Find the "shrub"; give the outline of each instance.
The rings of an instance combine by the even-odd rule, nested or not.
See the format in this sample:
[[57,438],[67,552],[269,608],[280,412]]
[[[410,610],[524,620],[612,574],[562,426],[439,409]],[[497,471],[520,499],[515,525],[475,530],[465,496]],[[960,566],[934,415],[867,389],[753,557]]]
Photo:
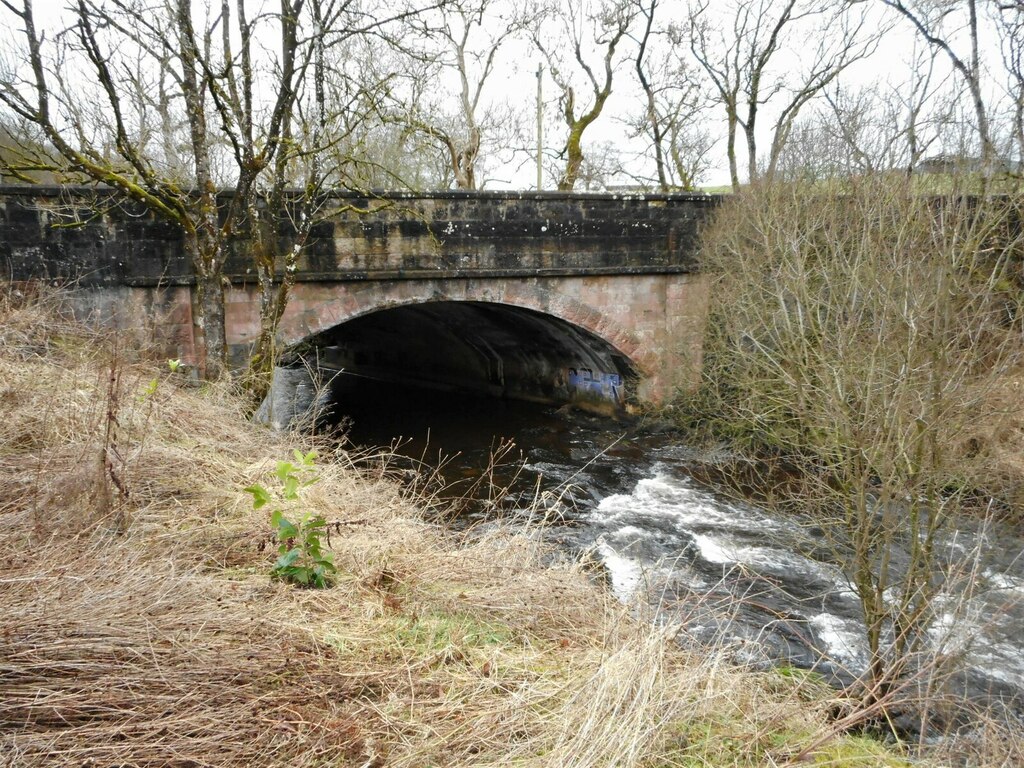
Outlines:
[[987,449],[977,441],[980,424],[995,425],[1009,415],[992,407],[993,395],[1020,366],[1022,347],[1019,277],[1020,219],[1015,199],[923,198],[891,178],[865,178],[841,195],[782,185],[751,188],[726,202],[704,235],[701,255],[704,269],[713,276],[711,313],[701,391],[680,403],[688,420],[761,462],[760,467],[786,466],[779,502],[808,513],[821,526],[861,605],[870,659],[864,682],[867,700],[876,702],[910,672],[912,658],[923,651],[936,597],[951,584],[940,534],[983,486]]
[[314,473],[316,451],[305,453],[294,450],[295,463],[284,461],[277,463],[276,474],[282,488],[273,492],[256,483],[243,489],[252,495],[254,510],[275,503],[280,505],[272,510],[270,520],[278,546],[278,557],[271,570],[272,578],[305,587],[324,588],[331,586],[336,570],[332,553],[324,551],[323,539],[327,532],[327,523],[323,517],[307,511],[289,509],[300,499],[300,491],[318,481],[319,477]]

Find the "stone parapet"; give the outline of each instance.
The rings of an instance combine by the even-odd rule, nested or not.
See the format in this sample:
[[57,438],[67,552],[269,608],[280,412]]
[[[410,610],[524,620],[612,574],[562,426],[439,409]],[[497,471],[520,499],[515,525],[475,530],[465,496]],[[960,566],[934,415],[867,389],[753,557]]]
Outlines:
[[[441,192],[429,194],[377,193],[338,193],[324,198],[321,214],[301,255],[295,280],[302,282],[573,275],[677,273],[695,271],[694,257],[698,223],[717,200],[709,196],[475,192]],[[11,185],[0,187],[0,262],[10,278],[73,281],[80,285],[181,285],[191,283],[193,273],[178,228],[135,204],[116,200],[109,191],[81,188]],[[255,280],[244,238],[233,242],[224,273],[238,285]],[[282,253],[287,251],[295,234],[285,225],[280,233]]]

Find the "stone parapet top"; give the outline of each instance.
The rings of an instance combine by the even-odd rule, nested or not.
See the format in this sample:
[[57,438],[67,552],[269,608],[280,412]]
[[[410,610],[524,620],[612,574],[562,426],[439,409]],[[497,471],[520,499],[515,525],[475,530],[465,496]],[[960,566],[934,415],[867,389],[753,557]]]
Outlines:
[[[661,193],[637,191],[602,192],[569,192],[550,190],[537,191],[483,190],[448,190],[420,191],[335,189],[323,193],[324,197],[329,199],[378,200],[529,200],[550,201],[573,200],[654,202],[696,202],[715,204],[726,196],[697,193]],[[116,194],[115,188],[100,185],[0,184],[0,196],[51,197],[69,196],[73,197],[97,194]],[[234,190],[225,189],[218,192],[219,196],[230,197]],[[288,190],[287,194],[300,195],[301,190]]]

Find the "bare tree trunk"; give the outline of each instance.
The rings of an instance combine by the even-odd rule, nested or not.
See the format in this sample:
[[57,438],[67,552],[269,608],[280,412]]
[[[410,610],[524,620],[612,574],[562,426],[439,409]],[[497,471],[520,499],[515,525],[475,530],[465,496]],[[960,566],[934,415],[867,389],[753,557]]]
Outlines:
[[581,143],[583,131],[578,122],[570,131],[567,139],[566,150],[567,159],[565,168],[557,184],[557,189],[561,191],[572,191],[578,179],[584,157]]
[[273,371],[278,358],[277,333],[280,321],[287,307],[294,278],[298,257],[308,237],[311,222],[306,210],[309,201],[305,199],[298,201],[302,210],[298,227],[285,259],[280,276],[276,271],[280,255],[277,239],[279,225],[285,212],[283,165],[287,162],[282,153],[279,157],[276,183],[267,200],[266,211],[252,230],[252,255],[256,266],[260,295],[260,331],[249,356],[249,364],[242,381],[249,407],[254,410],[266,395],[272,382]]
[[[242,382],[243,388],[248,393],[251,407],[256,407],[268,391],[276,356],[275,341],[277,322],[280,316],[276,311],[279,290],[275,290],[277,251],[275,233],[266,231],[274,228],[259,218],[260,214],[253,198],[246,217],[250,230],[251,254],[256,270],[260,296],[260,332],[250,353],[248,367]],[[272,194],[265,217],[276,223],[277,215],[273,207],[276,195]]]
[[226,344],[222,274],[224,265],[215,186],[213,182],[204,96],[206,82],[199,75],[198,51],[191,16],[191,0],[177,0],[176,21],[182,65],[181,85],[189,128],[197,194],[194,228],[186,233],[196,278],[196,308],[199,314],[195,321],[201,331],[203,355],[201,370],[205,379],[216,380],[226,374]]
[[220,276],[207,275],[197,278],[198,299],[197,303],[200,308],[203,327],[204,357],[201,370],[205,380],[214,381],[223,377],[227,371],[225,325],[223,285]]
[[650,5],[648,9],[640,8],[645,18],[645,26],[635,61],[635,67],[639,81],[646,97],[647,120],[651,128],[659,188],[663,192],[669,192],[669,186],[665,170],[665,164],[663,148],[663,137],[661,121],[658,112],[654,90],[645,73],[643,63],[651,33],[658,0],[650,0]]
[[727,152],[729,165],[731,186],[734,192],[740,191],[740,182],[738,172],[738,164],[736,150],[737,126],[737,118],[734,110],[729,112],[728,119]]
[[[310,154],[304,192],[297,201],[299,208],[293,241],[285,258],[280,278],[276,272],[280,256],[279,237],[280,224],[287,219],[285,188],[288,182],[288,166],[292,158],[288,148],[293,145],[292,123],[294,112],[291,105],[282,115],[279,127],[280,138],[278,150],[273,158],[273,183],[266,201],[266,210],[261,217],[255,196],[249,196],[247,216],[260,289],[260,333],[250,354],[248,368],[242,380],[250,408],[255,409],[269,391],[278,355],[276,340],[279,323],[287,307],[299,257],[311,231],[314,202],[322,181],[321,161],[319,151],[327,129],[325,41],[325,22],[319,0],[311,2],[314,25],[312,60],[314,107],[309,145],[313,150]],[[295,50],[295,27],[286,25],[283,31],[283,48],[286,52]]]
[[1017,147],[1018,165],[1016,171],[1019,176],[1021,170],[1020,159],[1024,159],[1024,94],[1018,94],[1014,109],[1014,137]]
[[987,112],[981,91],[978,26],[976,0],[968,0],[969,16],[969,28],[971,44],[971,76],[967,78],[978,125],[979,137],[981,145],[983,173],[987,176],[995,172],[996,156],[995,147],[992,140]]
[[202,378],[216,381],[226,373],[226,345],[223,278],[217,266],[219,260],[217,256],[219,250],[216,240],[212,242],[208,233],[193,232],[186,233],[185,244],[194,268],[195,278],[195,288],[193,296],[193,334],[196,351],[199,356],[199,367]]
[[748,155],[747,164],[748,182],[753,183],[758,177],[756,140],[753,118],[754,113],[751,109],[751,119],[743,125],[744,133]]

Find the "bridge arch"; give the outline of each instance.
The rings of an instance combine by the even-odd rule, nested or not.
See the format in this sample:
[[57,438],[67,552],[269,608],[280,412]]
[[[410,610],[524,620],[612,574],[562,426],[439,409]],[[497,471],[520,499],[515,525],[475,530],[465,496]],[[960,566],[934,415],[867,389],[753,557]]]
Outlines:
[[577,402],[593,408],[621,407],[636,393],[636,383],[646,374],[640,338],[621,323],[609,322],[608,313],[552,285],[518,285],[505,281],[481,285],[481,281],[445,281],[443,285],[420,281],[371,286],[350,284],[327,295],[292,297],[296,310],[282,319],[280,344],[325,369],[438,388],[474,391],[504,397],[545,402]]

